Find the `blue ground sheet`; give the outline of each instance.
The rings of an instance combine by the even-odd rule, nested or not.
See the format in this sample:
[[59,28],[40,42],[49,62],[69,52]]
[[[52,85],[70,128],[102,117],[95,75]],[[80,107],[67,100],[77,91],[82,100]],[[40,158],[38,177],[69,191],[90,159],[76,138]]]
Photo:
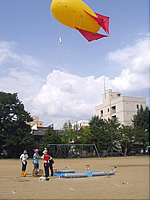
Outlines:
[[54,172],[54,176],[56,176],[60,178],[61,177],[67,174],[79,174],[77,175],[83,174],[87,174],[87,177],[92,177],[92,173],[99,172],[101,171],[91,171],[89,172],[75,173],[57,173],[59,174],[55,173]]

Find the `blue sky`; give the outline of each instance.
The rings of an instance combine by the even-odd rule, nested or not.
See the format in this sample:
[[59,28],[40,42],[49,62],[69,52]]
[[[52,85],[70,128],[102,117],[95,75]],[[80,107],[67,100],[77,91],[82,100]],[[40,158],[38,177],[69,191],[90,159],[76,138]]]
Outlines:
[[[149,67],[150,59],[149,36],[149,0],[83,0],[94,12],[110,17],[110,37],[88,43],[79,32],[61,24],[53,17],[50,11],[51,0],[0,0],[0,70],[0,91],[18,93],[18,97],[25,104],[25,109],[33,115],[38,115],[45,126],[54,122],[55,128],[61,128],[64,123],[69,120],[74,121],[82,119],[90,119],[94,114],[95,106],[101,103],[101,96],[104,91],[104,76],[105,78],[106,89],[111,89],[120,93],[124,96],[144,97],[147,101],[147,105],[149,105]],[[59,34],[61,34],[62,43],[59,43]],[[103,33],[103,30],[98,31]]]

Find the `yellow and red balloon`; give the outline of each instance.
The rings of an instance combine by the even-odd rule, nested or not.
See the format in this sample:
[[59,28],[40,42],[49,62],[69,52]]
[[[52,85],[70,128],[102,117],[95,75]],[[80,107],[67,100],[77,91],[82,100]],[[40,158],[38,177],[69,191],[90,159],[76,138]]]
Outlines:
[[67,26],[74,29],[78,30],[89,42],[95,40],[105,37],[107,37],[107,35],[104,35],[97,33],[101,27],[102,27],[107,34],[109,34],[109,17],[104,16],[97,13],[93,12],[91,8],[90,8],[81,0],[52,0],[51,7],[51,11],[53,15],[58,21]]

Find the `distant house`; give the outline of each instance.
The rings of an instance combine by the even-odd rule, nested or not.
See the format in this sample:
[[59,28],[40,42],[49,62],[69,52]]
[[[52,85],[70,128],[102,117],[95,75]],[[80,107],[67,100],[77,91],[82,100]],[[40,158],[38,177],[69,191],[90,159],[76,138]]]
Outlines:
[[81,128],[85,129],[85,127],[89,127],[89,124],[90,120],[81,120],[74,122],[72,125],[72,127],[78,126],[77,127],[79,131]]
[[32,131],[32,135],[35,137],[41,137],[45,136],[45,131],[49,128],[47,127],[38,127],[37,129]]
[[111,88],[102,95],[102,104],[96,106],[95,109],[95,115],[100,117],[102,119],[109,119],[118,118],[121,124],[125,125],[129,125],[129,126],[133,124],[132,120],[134,115],[136,115],[138,110],[142,106],[144,110],[146,106],[146,100],[145,98],[129,97],[125,96],[121,96],[121,94],[117,92],[112,92]]

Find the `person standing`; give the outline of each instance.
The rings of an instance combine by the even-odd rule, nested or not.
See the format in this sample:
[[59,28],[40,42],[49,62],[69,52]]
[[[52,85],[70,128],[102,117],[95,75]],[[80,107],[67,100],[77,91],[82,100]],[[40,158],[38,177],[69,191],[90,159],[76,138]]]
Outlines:
[[54,160],[53,162],[52,156],[50,152],[51,151],[48,151],[48,155],[52,158],[49,160],[49,165],[51,172],[51,176],[53,176],[53,166]]
[[44,160],[44,167],[46,180],[48,181],[49,180],[48,176],[49,178],[49,161],[52,159],[51,156],[50,157],[47,153],[47,151],[46,148],[43,152],[42,160],[43,158]]
[[34,168],[35,169],[39,169],[39,161],[38,160],[40,157],[38,153],[38,149],[35,149],[34,152],[35,152],[33,156],[34,162],[33,160]]
[[26,170],[27,163],[28,155],[26,150],[24,150],[23,153],[22,155],[21,153],[20,160],[22,163],[22,171],[25,172]]

